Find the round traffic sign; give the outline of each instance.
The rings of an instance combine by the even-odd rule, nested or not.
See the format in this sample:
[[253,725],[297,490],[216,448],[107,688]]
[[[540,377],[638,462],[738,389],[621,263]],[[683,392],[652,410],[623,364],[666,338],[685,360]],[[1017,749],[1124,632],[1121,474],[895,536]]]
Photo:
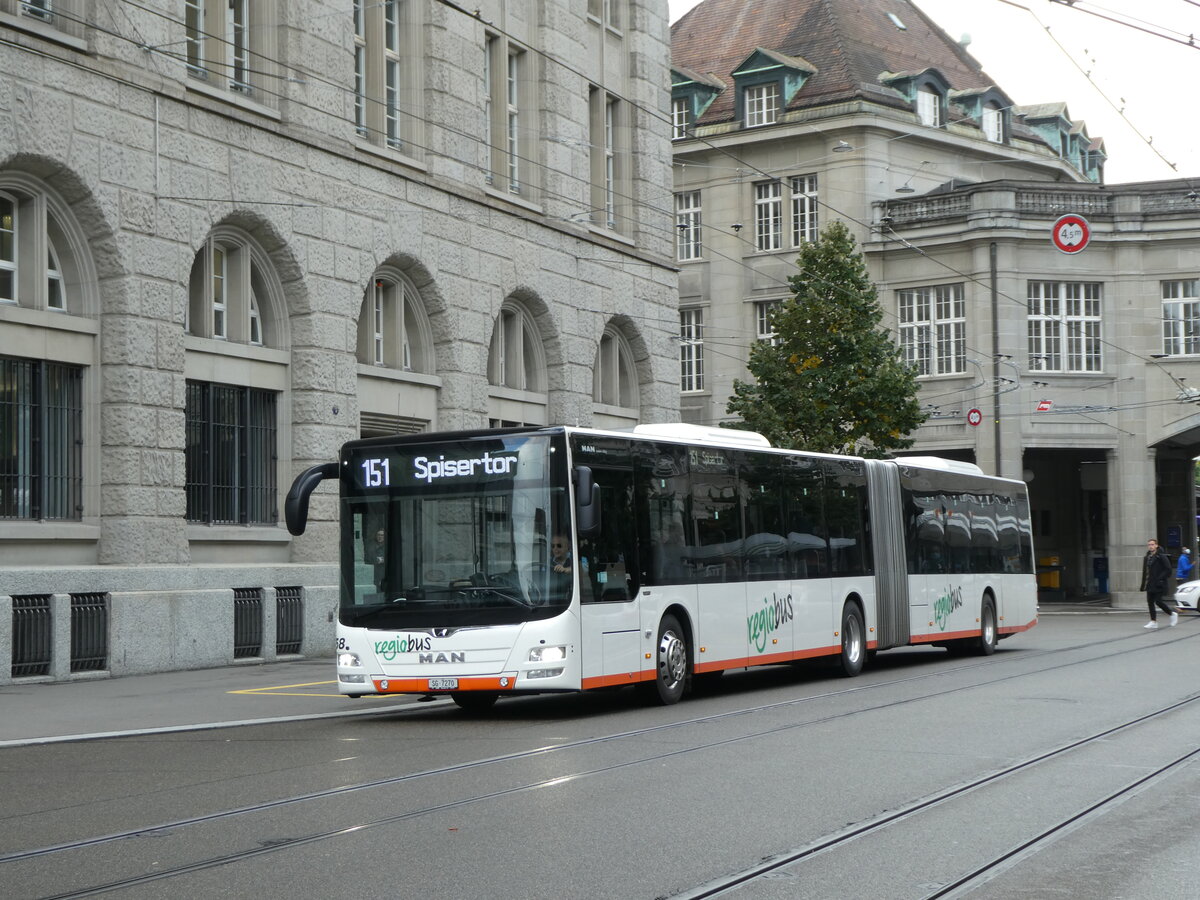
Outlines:
[[967,421],[969,425],[974,426],[980,425],[982,421],[982,411],[976,408],[971,408],[967,414]]
[[1091,233],[1089,224],[1083,217],[1073,214],[1061,216],[1054,224],[1052,230],[1052,241],[1056,248],[1065,253],[1072,254],[1082,251],[1089,244]]

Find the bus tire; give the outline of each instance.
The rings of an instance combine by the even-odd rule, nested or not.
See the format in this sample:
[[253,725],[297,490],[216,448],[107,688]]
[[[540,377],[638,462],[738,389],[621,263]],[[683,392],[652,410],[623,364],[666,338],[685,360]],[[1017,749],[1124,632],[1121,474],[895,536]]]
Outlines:
[[980,637],[975,642],[975,650],[980,655],[989,656],[994,653],[998,642],[997,619],[994,602],[991,596],[985,596],[982,602],[980,619],[981,629]]
[[464,711],[478,713],[487,711],[495,704],[498,698],[498,694],[491,692],[463,691],[456,691],[451,693],[451,698],[458,707]]
[[855,602],[847,602],[843,609],[841,631],[841,649],[839,657],[839,667],[841,674],[848,678],[856,676],[863,670],[866,654],[865,628],[861,611]]
[[670,705],[676,703],[683,697],[687,683],[689,655],[685,633],[676,617],[669,614],[664,616],[659,625],[656,647],[656,675],[654,683],[654,696],[661,705]]

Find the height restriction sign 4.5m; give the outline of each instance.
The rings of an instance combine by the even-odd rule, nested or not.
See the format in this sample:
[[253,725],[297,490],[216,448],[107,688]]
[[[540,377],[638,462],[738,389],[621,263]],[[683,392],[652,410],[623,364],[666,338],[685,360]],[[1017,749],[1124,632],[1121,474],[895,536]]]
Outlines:
[[1061,217],[1054,223],[1052,231],[1052,241],[1056,248],[1062,252],[1069,254],[1075,254],[1085,249],[1090,240],[1091,233],[1089,224],[1081,215],[1069,214]]

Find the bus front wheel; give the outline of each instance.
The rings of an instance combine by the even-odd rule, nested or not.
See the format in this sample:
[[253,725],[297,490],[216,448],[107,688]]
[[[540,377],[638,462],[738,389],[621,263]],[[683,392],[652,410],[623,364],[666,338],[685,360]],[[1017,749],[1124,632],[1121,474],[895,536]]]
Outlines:
[[845,605],[842,616],[841,637],[841,647],[839,663],[841,673],[847,677],[854,677],[862,671],[866,654],[865,629],[862,614],[857,604],[850,602]]
[[685,634],[677,618],[672,615],[665,615],[660,623],[656,651],[655,697],[663,705],[674,704],[682,698],[686,687],[689,654]]
[[997,619],[994,602],[990,596],[983,599],[980,618],[981,628],[981,633],[976,642],[975,651],[983,656],[991,655],[995,652],[998,640]]

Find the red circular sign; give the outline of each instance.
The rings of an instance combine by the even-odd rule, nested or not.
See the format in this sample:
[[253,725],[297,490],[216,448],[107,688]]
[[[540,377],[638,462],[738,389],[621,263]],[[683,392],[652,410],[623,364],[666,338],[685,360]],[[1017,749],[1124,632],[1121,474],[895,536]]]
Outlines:
[[1089,224],[1083,217],[1073,214],[1061,216],[1054,224],[1052,230],[1052,241],[1056,248],[1067,254],[1075,254],[1085,249],[1090,240],[1091,233]]
[[967,414],[967,421],[969,425],[974,426],[980,425],[982,421],[982,414],[980,410],[976,408],[971,408]]

